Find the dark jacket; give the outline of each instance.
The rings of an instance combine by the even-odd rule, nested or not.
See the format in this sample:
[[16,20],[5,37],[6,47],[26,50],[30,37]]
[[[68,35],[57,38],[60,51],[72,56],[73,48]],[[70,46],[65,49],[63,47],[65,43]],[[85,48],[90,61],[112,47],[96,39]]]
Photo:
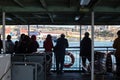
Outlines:
[[115,39],[113,44],[113,48],[117,50],[115,52],[115,56],[116,56],[120,58],[120,37],[119,37]]
[[54,50],[56,53],[65,54],[65,50],[68,46],[68,40],[65,38],[61,37],[57,39],[57,44],[56,42],[55,50]]
[[82,41],[80,43],[80,56],[91,56],[91,39],[88,37],[84,37]]
[[44,49],[45,47],[45,52],[52,52],[53,44],[52,39],[48,38],[47,37],[43,44]]

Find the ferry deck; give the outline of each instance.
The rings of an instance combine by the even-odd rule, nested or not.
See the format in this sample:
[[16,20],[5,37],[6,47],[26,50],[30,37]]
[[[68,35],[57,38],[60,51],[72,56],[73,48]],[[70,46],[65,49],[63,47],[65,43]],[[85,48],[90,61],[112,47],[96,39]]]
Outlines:
[[[61,74],[57,74],[56,71],[54,56],[49,60],[53,59],[52,63],[51,74],[47,74],[47,70],[46,72],[47,67],[47,63],[49,63],[49,61],[46,61],[46,54],[44,53],[36,53],[34,54],[12,54],[14,55],[6,54],[1,54],[0,57],[1,62],[0,63],[3,64],[0,68],[1,72],[1,80],[3,79],[8,80],[12,79],[13,80],[46,80],[91,80],[91,72],[89,71],[84,71],[82,67],[81,63],[78,63],[78,58],[75,58],[75,60],[74,64],[69,67],[64,67],[64,72]],[[108,48],[107,46],[106,50],[103,50],[104,52],[106,51],[106,53],[96,52],[96,57],[102,55],[101,58],[95,60],[95,66],[94,64],[95,69],[94,74],[94,79],[101,80],[119,80],[120,77],[115,75],[115,68],[116,62],[115,64],[114,58],[112,58],[114,56],[111,52],[115,51],[113,49],[112,51],[110,47]],[[112,64],[108,62],[107,61],[107,52],[111,53],[111,56],[112,60]],[[75,57],[79,55],[77,53],[78,51],[77,49],[76,52],[74,50],[73,54],[77,54],[73,56]],[[72,58],[66,57],[65,61],[66,60],[70,60]],[[67,61],[67,63],[70,63],[70,61]],[[106,67],[106,63],[108,63],[107,65]],[[100,50],[102,51],[102,49]]]
[[[91,25],[91,27],[92,43],[94,42],[94,25],[119,25],[120,23],[120,16],[119,18],[120,12],[120,0],[0,0],[0,15],[1,15],[0,19],[0,23],[2,27],[3,47],[3,53],[5,53],[5,26],[8,25],[28,25],[28,30],[30,29],[29,25]],[[81,72],[81,67],[78,63],[77,67],[73,68],[65,69],[63,74],[61,75],[56,75],[54,66],[52,70],[53,74],[48,76],[44,73],[46,73],[42,63],[41,65],[36,59],[43,62],[40,62],[45,64],[44,60],[39,60],[40,59],[44,59],[44,57],[42,58],[37,59],[38,57],[32,55],[32,57],[28,55],[27,57],[23,55],[16,58],[16,55],[2,54],[0,56],[0,63],[3,65],[0,65],[0,80],[117,80],[120,78],[116,76],[114,72],[109,72],[105,71],[105,73],[100,74],[94,73],[94,44],[92,44],[92,61],[91,66],[91,72],[89,73],[85,73]],[[81,27],[80,29],[80,34],[81,32]]]

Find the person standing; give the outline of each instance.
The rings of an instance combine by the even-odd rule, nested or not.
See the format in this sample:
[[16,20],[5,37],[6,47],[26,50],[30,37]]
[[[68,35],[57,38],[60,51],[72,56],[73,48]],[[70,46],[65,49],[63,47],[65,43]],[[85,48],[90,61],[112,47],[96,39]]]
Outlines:
[[30,43],[28,47],[28,51],[29,53],[33,53],[37,52],[38,47],[39,49],[39,44],[36,39],[36,35],[32,35],[30,39]]
[[68,40],[66,39],[64,34],[61,34],[60,38],[57,39],[57,42],[55,48],[54,47],[55,51],[54,49],[56,60],[56,70],[57,74],[62,74],[64,65],[64,61],[66,49],[69,45],[68,44]]
[[15,54],[18,54],[18,43],[20,43],[16,40],[15,42],[14,49]]
[[3,44],[1,38],[1,33],[0,35],[0,55],[1,53],[1,49],[3,48]]
[[91,62],[91,47],[92,49],[91,44],[91,38],[89,38],[89,33],[87,32],[85,32],[84,36],[80,43],[80,55],[82,59],[82,63],[83,69],[84,70],[86,71],[87,69],[86,60],[88,59],[89,62]]
[[48,62],[46,67],[47,69],[46,70],[48,75],[52,74],[51,73],[50,71],[52,66],[52,54],[53,56],[52,51],[53,47],[52,36],[49,34],[48,34],[44,42],[43,41],[43,46],[45,50],[47,63],[49,60],[49,64]]
[[113,48],[117,50],[115,52],[116,64],[116,73],[119,77],[120,75],[120,29],[117,33],[117,37],[118,36],[114,41],[113,44]]
[[11,54],[13,54],[14,50],[14,44],[12,40],[11,39],[11,35],[7,35],[6,46],[6,53]]
[[18,44],[17,48],[18,46],[17,51],[18,49],[17,53],[20,54],[26,53],[26,38],[25,40],[26,36],[25,34],[21,34],[20,37]]

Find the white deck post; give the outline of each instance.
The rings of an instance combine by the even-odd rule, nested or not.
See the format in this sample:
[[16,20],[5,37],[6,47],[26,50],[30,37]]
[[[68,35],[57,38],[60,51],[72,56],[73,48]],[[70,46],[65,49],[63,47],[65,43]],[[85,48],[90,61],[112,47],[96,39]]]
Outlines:
[[30,36],[30,25],[28,25],[28,36]]
[[[81,61],[82,63],[80,55],[79,56],[79,71],[82,67]],[[80,43],[81,41],[81,31],[82,33],[81,28],[82,26],[80,24]],[[80,54],[81,54],[81,53],[80,52]]]
[[5,46],[5,12],[3,10],[2,17],[2,22],[3,28],[2,26],[3,32],[3,53],[7,52],[6,51]]
[[91,80],[94,80],[94,13],[93,10],[91,14],[92,18],[92,23],[90,24],[92,24],[91,28],[91,32],[92,44],[92,49],[91,60],[92,58],[91,64],[91,68],[92,66],[91,71]]

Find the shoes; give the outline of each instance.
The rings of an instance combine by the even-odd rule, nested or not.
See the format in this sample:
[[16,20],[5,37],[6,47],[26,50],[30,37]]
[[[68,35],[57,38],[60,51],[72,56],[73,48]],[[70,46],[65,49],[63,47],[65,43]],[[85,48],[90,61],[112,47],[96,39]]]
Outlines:
[[64,72],[65,71],[60,71],[60,74],[63,74]]
[[59,74],[59,72],[56,73]]
[[52,72],[48,72],[47,75],[52,75]]
[[87,69],[83,67],[82,66],[82,71],[83,73],[87,72]]
[[63,71],[57,71],[57,74],[63,74],[65,72]]

